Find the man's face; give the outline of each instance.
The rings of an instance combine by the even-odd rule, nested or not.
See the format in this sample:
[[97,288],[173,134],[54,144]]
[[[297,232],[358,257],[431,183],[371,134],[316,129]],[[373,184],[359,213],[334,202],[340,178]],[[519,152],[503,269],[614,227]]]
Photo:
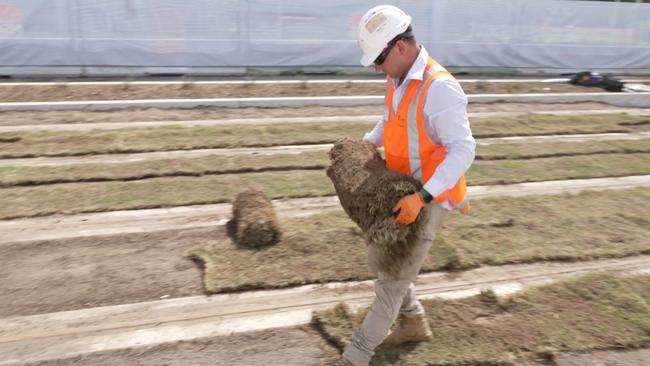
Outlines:
[[384,61],[384,62],[379,65],[375,65],[375,70],[378,72],[382,72],[392,78],[400,78],[402,74],[401,69],[400,55],[400,51],[404,46],[402,41],[397,41],[394,47],[391,48]]

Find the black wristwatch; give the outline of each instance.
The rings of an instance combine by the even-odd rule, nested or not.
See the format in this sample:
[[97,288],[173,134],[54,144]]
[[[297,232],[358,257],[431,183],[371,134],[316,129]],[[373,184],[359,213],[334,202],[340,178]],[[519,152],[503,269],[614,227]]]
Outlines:
[[420,191],[421,194],[423,199],[426,204],[430,203],[433,199],[434,197],[427,191],[423,188]]

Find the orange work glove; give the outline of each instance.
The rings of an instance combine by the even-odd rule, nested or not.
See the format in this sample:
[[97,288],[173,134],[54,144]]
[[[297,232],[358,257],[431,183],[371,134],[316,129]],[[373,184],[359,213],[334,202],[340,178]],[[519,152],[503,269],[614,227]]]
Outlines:
[[399,224],[404,225],[408,225],[414,222],[422,209],[425,207],[425,202],[421,192],[417,192],[406,196],[400,199],[397,204],[393,207],[392,212],[395,217],[396,215],[395,221]]

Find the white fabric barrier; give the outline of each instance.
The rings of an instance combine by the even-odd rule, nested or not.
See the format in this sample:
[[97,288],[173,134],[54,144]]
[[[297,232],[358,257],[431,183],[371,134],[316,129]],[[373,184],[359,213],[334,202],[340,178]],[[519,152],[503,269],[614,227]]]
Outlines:
[[[164,68],[199,69],[279,66],[284,67],[359,66],[360,53],[355,40],[357,23],[361,16],[378,2],[359,0],[330,0],[320,2],[301,0],[0,0],[0,70],[31,68],[128,68],[149,71]],[[413,26],[418,38],[443,65],[454,67],[499,67],[555,69],[650,69],[650,4],[552,0],[404,0],[386,2],[399,6],[413,17]]]

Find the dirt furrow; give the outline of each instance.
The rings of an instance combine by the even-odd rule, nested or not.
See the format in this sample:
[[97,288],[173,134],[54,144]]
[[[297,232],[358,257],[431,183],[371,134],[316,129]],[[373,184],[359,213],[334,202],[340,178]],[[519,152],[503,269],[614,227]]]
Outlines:
[[[259,148],[234,148],[212,149],[177,150],[157,152],[125,154],[103,154],[83,156],[22,158],[0,159],[0,167],[24,167],[57,166],[89,164],[114,164],[161,160],[194,158],[210,156],[263,155],[295,154],[329,150],[334,144],[317,144],[313,145],[290,145]],[[635,133],[616,133],[594,134],[524,136],[476,139],[477,145],[482,146],[511,143],[562,142],[610,141],[619,140],[623,141],[632,140],[644,140],[650,138],[650,132],[641,132]]]
[[[134,108],[122,110],[100,111],[36,111],[28,112],[10,111],[0,112],[1,118],[0,126],[12,126],[42,124],[112,123],[117,122],[168,121],[207,120],[266,118],[280,118],[322,116],[336,116],[341,115],[352,116],[379,115],[384,112],[382,106],[331,107],[317,106],[296,108],[235,108],[205,107],[189,109],[172,109]],[[469,113],[502,112],[521,112],[546,110],[553,111],[598,110],[616,110],[621,108],[603,103],[585,102],[586,103],[564,104],[517,103],[468,104]]]
[[[379,119],[381,115],[355,116],[344,116],[321,117],[319,116],[307,117],[270,118],[246,119],[202,120],[172,121],[148,121],[92,123],[42,124],[0,126],[0,133],[28,131],[87,131],[96,129],[109,130],[128,128],[148,128],[178,126],[191,127],[202,126],[249,125],[256,125],[261,126],[284,123],[311,123],[344,122],[373,122]],[[545,115],[568,116],[606,114],[650,115],[650,109],[636,108],[628,108],[624,109],[607,109],[576,111],[533,111],[511,112],[483,112],[469,113],[469,118],[512,117],[530,115]]]
[[[370,282],[361,282],[242,294],[238,296],[200,297],[84,310],[62,313],[0,319],[0,353],[7,357],[9,361],[0,361],[0,365],[14,365],[16,360],[27,362],[53,360],[96,352],[148,346],[228,334],[239,331],[260,330],[277,327],[281,324],[292,325],[307,324],[313,311],[330,308],[343,300],[354,309],[369,305],[374,295]],[[507,295],[532,287],[543,285],[585,274],[606,271],[630,276],[650,272],[650,256],[638,256],[628,258],[564,264],[549,264],[513,265],[480,268],[451,276],[445,273],[433,273],[420,276],[417,282],[420,298],[459,298],[475,295],[488,287],[498,295]],[[298,305],[295,301],[296,295],[303,299]]]
[[[231,217],[231,204],[216,204],[153,209],[117,211],[74,215],[61,215],[10,220],[0,220],[0,231],[4,232],[0,240],[0,248],[8,244],[38,240],[57,240],[67,238],[154,232],[172,229],[208,228],[223,225]],[[483,198],[514,195],[554,194],[565,192],[575,192],[592,189],[621,189],[650,185],[650,176],[635,176],[632,177],[592,179],[528,183],[500,186],[479,186],[469,187],[469,194],[474,198]],[[337,196],[324,197],[274,200],[274,206],[280,217],[298,217],[340,208]]]
[[[102,352],[65,359],[26,364],[20,366],[76,366],[83,365],[110,366],[136,363],[140,366],[159,366],[163,364],[173,366],[210,366],[214,365],[235,366],[257,366],[261,364],[269,366],[321,366],[335,360],[337,353],[335,349],[323,340],[319,333],[308,327],[292,327],[192,341],[167,344],[152,347]],[[636,350],[613,350],[574,354],[566,353],[556,354],[553,359],[553,366],[645,366],[644,362],[650,358],[650,349],[638,349]],[[548,362],[538,362],[530,361],[516,366],[548,366]]]
[[[61,84],[52,86],[46,85],[20,86],[7,86],[0,88],[0,102],[70,101],[75,100],[132,100],[143,99],[212,98],[251,97],[274,96],[278,97],[289,96],[343,96],[383,94],[386,88],[385,83],[356,83],[350,82],[342,84],[320,84],[310,83],[288,84],[233,84],[217,85],[195,84],[188,83],[177,85],[135,85],[131,84],[115,85],[89,85],[81,86]],[[487,93],[491,94],[512,93],[561,93],[606,92],[602,89],[581,87],[565,83],[560,84],[542,83],[484,83],[466,83],[461,85],[467,94]]]

